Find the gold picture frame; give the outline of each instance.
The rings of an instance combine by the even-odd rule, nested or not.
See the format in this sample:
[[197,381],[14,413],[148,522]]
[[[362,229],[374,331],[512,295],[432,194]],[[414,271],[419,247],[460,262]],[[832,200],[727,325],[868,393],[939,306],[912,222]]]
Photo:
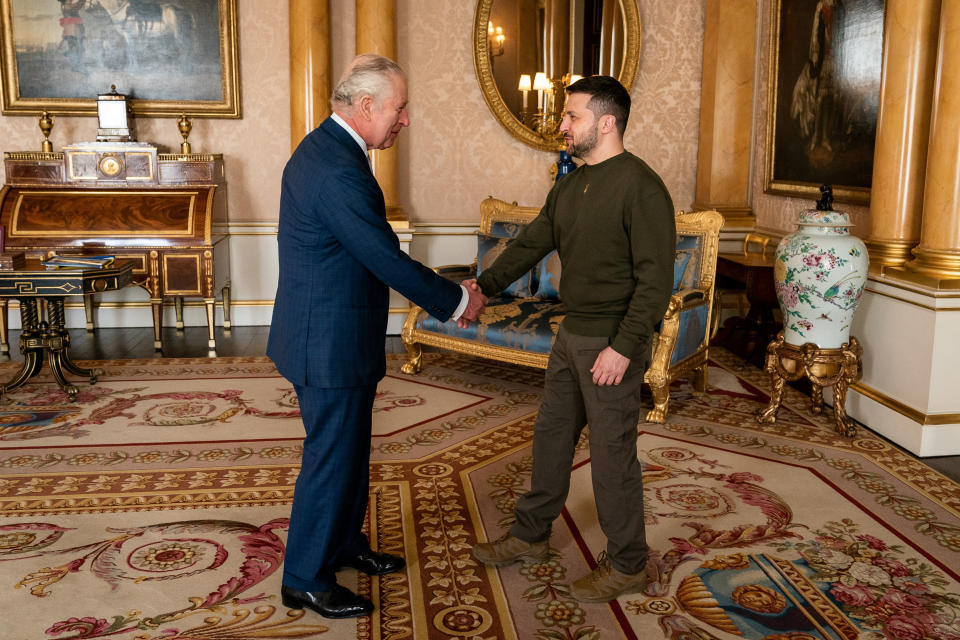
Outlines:
[[817,200],[820,184],[831,184],[836,201],[869,205],[879,100],[884,13],[883,0],[774,0],[771,4],[770,60],[764,193]]
[[80,116],[96,114],[97,96],[115,85],[120,92],[129,95],[133,115],[150,117],[176,117],[182,114],[194,117],[241,118],[238,43],[237,0],[192,0],[188,2],[150,3],[125,0],[0,0],[0,86],[0,111],[4,115],[35,115],[43,111],[53,115]]

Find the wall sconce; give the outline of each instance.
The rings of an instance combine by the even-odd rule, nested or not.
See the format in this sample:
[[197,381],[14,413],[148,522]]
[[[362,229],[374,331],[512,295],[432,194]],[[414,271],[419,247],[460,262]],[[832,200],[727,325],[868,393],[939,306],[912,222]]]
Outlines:
[[494,27],[492,21],[488,21],[488,47],[492,65],[493,61],[493,58],[503,55],[504,51],[504,46],[505,36],[501,26]]

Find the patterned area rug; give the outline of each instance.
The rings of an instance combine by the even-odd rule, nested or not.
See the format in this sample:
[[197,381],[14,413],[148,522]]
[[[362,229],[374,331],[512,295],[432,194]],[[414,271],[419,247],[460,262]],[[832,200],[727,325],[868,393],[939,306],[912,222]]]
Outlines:
[[[808,414],[806,398],[788,388],[777,424],[759,426],[753,418],[766,404],[767,376],[714,349],[708,394],[695,395],[684,382],[675,386],[667,425],[640,424],[638,434],[644,471],[651,582],[647,590],[604,605],[581,605],[569,597],[569,583],[593,567],[604,544],[592,499],[589,452],[584,438],[575,461],[570,499],[550,541],[554,553],[548,562],[488,570],[469,555],[473,542],[496,538],[509,526],[514,502],[529,484],[531,431],[542,387],[541,372],[445,354],[428,354],[424,373],[413,378],[399,373],[400,358],[391,359],[375,405],[369,534],[375,547],[406,556],[409,570],[376,580],[343,571],[339,581],[374,599],[378,608],[372,617],[337,622],[281,606],[278,596],[291,491],[298,469],[302,432],[293,391],[264,358],[107,361],[97,386],[83,386],[75,404],[43,378],[8,395],[0,410],[0,609],[4,638],[133,638],[145,640],[288,638],[442,638],[572,640],[595,638],[707,638],[960,640],[960,486],[864,431],[851,440],[834,435],[829,418]],[[1,365],[3,380],[17,367]]]

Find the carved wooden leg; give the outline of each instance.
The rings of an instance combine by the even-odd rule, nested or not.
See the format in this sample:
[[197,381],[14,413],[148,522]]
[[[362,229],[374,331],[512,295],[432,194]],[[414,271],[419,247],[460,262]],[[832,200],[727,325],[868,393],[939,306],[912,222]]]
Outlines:
[[42,367],[43,360],[42,355],[42,350],[28,350],[23,353],[24,360],[20,369],[14,377],[0,387],[0,396],[5,396],[6,391],[11,391],[21,386],[28,380],[39,373]]
[[75,402],[78,388],[67,380],[64,375],[63,356],[63,352],[59,350],[55,351],[50,351],[49,356],[49,365],[50,371],[53,377],[62,390],[67,393],[71,402]]
[[720,327],[723,310],[723,296],[721,291],[715,291],[713,301],[711,313],[711,320],[710,339],[715,338]]
[[811,412],[818,415],[822,413],[824,404],[823,399],[822,387],[815,382],[812,382],[811,399]]
[[92,333],[95,329],[94,316],[94,294],[91,293],[83,295],[85,318],[85,328],[88,333]]
[[834,399],[833,408],[835,423],[835,429],[838,434],[848,437],[854,437],[857,432],[857,426],[847,415],[845,409],[845,401],[849,383],[848,379],[844,375],[837,383],[834,387]]
[[183,312],[184,302],[183,296],[174,296],[174,302],[176,322],[175,326],[177,331],[180,332],[184,330]]
[[95,368],[89,369],[80,367],[70,359],[68,349],[64,349],[59,363],[62,368],[71,374],[88,378],[90,384],[93,385],[97,382],[97,377],[103,373],[102,369]]
[[231,286],[228,281],[222,288],[223,314],[223,325],[224,331],[228,331],[232,328],[231,321]]
[[39,329],[40,317],[38,300],[31,298],[23,298],[19,300],[21,317],[21,339],[25,338],[24,334],[31,335]]
[[692,373],[691,380],[695,393],[702,393],[706,392],[708,384],[708,365],[705,361],[701,366],[697,367]]
[[204,299],[206,310],[208,333],[208,356],[212,357],[216,356],[215,325],[214,327],[215,313],[215,300],[213,297],[208,299]]
[[651,377],[648,381],[652,394],[654,402],[654,408],[647,413],[645,418],[647,422],[658,423],[664,423],[668,412],[669,394],[669,381],[664,377],[657,376]]
[[9,352],[8,317],[8,299],[4,298],[0,301],[0,356],[9,356]]
[[782,343],[782,332],[778,336],[777,340],[772,342],[768,346],[765,368],[766,372],[771,376],[772,389],[769,403],[767,408],[758,415],[757,421],[761,423],[775,423],[778,410],[781,404],[783,391],[785,380],[781,375],[777,366],[779,356],[776,351],[776,347]]
[[63,298],[51,297],[46,301],[47,305],[48,331],[51,336],[64,335],[68,341],[68,333],[65,329],[65,311]]
[[92,371],[80,368],[72,363],[68,358],[69,334],[65,327],[65,316],[64,299],[60,297],[49,297],[47,301],[47,312],[48,324],[41,324],[43,335],[43,342],[48,355],[50,371],[58,385],[68,394],[71,402],[75,401],[78,388],[66,379],[65,372],[88,376],[95,380]]
[[401,371],[406,374],[415,375],[421,371],[422,365],[422,348],[419,343],[411,341],[409,342],[404,339],[403,343],[405,348],[408,353],[409,357],[407,362],[401,366]]
[[161,334],[162,328],[162,306],[163,302],[162,298],[151,298],[151,303],[153,319],[154,339],[154,347],[157,352],[162,350]]
[[773,386],[769,403],[767,408],[761,412],[757,419],[761,423],[775,423],[777,414],[782,400],[782,394],[785,382],[785,379],[774,373],[773,376]]
[[0,395],[5,396],[5,392],[18,388],[42,369],[44,347],[36,342],[40,331],[39,325],[38,302],[33,298],[22,298],[19,300],[21,317],[20,349],[24,358],[22,366],[12,379],[0,386]]

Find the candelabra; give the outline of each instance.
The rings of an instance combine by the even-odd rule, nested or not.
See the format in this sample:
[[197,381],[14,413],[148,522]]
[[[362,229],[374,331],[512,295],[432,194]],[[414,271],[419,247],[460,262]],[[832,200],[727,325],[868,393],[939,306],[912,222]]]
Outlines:
[[[563,137],[559,130],[559,126],[562,119],[565,100],[565,88],[580,79],[580,75],[566,74],[560,79],[550,79],[545,72],[537,72],[531,82],[531,76],[527,74],[521,74],[518,89],[522,94],[521,123],[539,133],[542,138],[556,142],[559,149],[563,147]],[[532,109],[529,103],[529,93],[532,89],[537,91],[537,103]]]

